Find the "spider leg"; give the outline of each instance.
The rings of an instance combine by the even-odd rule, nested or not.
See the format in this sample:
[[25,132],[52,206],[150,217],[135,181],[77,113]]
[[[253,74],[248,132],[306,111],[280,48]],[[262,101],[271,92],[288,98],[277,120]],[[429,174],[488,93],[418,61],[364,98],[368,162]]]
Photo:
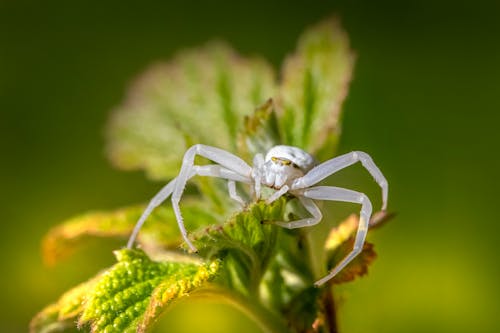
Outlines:
[[127,244],[127,248],[132,248],[135,241],[139,232],[147,218],[152,212],[152,211],[168,198],[173,191],[177,178],[174,178],[166,185],[152,198],[136,224],[130,237]]
[[223,168],[217,169],[211,166],[213,170],[207,168],[205,175],[214,177],[223,178],[231,180],[244,181],[250,184],[251,180],[252,168],[240,158],[224,150],[217,148],[200,144],[196,144],[187,150],[184,156],[180,172],[175,183],[172,195],[172,204],[181,233],[186,243],[189,247],[191,251],[196,252],[196,248],[187,237],[187,232],[184,225],[179,205],[179,202],[187,182],[193,169],[197,169],[194,163],[195,156],[200,155],[218,164]]
[[[195,165],[192,166],[193,175],[206,176],[236,181],[247,183],[250,183],[251,181],[249,177],[246,177],[239,174],[222,166],[213,164],[214,165],[205,165],[201,166]],[[189,180],[192,176],[187,179]]]
[[289,191],[289,186],[287,185],[283,185],[279,190],[275,192],[270,196],[266,199],[266,203],[269,204],[270,204],[281,197],[282,196]]
[[262,178],[261,171],[262,167],[265,163],[263,155],[259,153],[255,155],[253,160],[254,170],[252,175],[254,180],[254,194],[256,199],[260,199],[261,193],[261,184]]
[[243,206],[245,205],[245,201],[237,194],[236,187],[236,181],[247,183],[251,180],[247,177],[243,177],[235,172],[220,166],[221,165],[206,165],[204,166],[193,166],[193,168],[196,172],[197,175],[204,176],[208,176],[225,179],[228,179],[228,190],[230,198],[238,202]]
[[380,170],[375,164],[369,155],[360,151],[355,151],[334,158],[324,162],[313,168],[305,175],[294,182],[292,186],[292,190],[300,189],[304,189],[314,185],[329,176],[340,170],[360,161],[362,164],[372,176],[382,189],[382,210],[387,209],[388,189],[388,185],[387,181]]
[[273,223],[282,227],[290,229],[312,226],[320,222],[322,218],[322,214],[320,210],[317,206],[312,199],[302,196],[297,196],[297,197],[306,210],[313,216],[301,219],[288,222],[275,222]]
[[236,201],[243,206],[245,205],[245,201],[239,196],[236,190],[236,184],[234,180],[229,180],[227,186],[228,184],[228,190],[230,198]]
[[[127,244],[127,248],[132,248],[139,232],[146,220],[155,208],[162,204],[172,193],[174,190],[178,177],[173,179],[166,185],[152,198],[136,224],[130,237]],[[217,177],[227,179],[232,179],[229,181],[237,181],[248,182],[250,180],[232,171],[217,165],[206,165],[204,166],[193,166],[193,167],[188,175],[188,179],[189,179],[196,175]],[[184,226],[182,225],[181,229],[182,230]]]
[[372,204],[365,194],[347,189],[337,187],[325,186],[317,186],[305,190],[303,195],[308,198],[319,200],[326,200],[348,202],[361,204],[360,218],[354,244],[352,251],[335,266],[326,276],[315,282],[316,287],[317,286],[321,285],[331,279],[347,265],[355,257],[362,251],[364,243],[368,230],[370,218],[372,211]]

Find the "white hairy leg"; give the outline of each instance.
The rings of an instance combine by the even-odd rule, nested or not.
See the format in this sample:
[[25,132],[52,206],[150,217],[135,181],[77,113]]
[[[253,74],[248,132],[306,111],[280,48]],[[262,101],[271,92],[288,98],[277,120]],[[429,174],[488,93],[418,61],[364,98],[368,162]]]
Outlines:
[[[236,177],[234,176],[237,175],[238,179],[229,178],[231,179],[240,181],[243,177],[247,182],[251,182],[252,168],[240,158],[228,152],[221,149],[200,144],[197,144],[188,149],[183,157],[183,161],[180,172],[175,183],[171,200],[178,224],[183,238],[191,251],[196,252],[196,248],[187,237],[187,232],[184,225],[182,216],[180,211],[179,202],[190,174],[195,166],[194,165],[194,159],[197,154],[216,163],[223,167],[223,169],[228,170],[234,173],[226,176]],[[215,177],[223,178],[222,174],[214,176]]]
[[202,176],[207,176],[225,179],[228,179],[228,190],[230,198],[238,202],[243,206],[245,205],[245,201],[237,194],[235,181],[250,183],[250,178],[242,176],[235,172],[217,165],[206,165],[204,166],[193,166],[193,170],[196,170],[196,174]]
[[177,178],[174,178],[166,185],[152,198],[136,224],[130,237],[127,244],[127,248],[131,249],[133,245],[142,226],[151,212],[169,197],[173,191]]
[[238,194],[236,188],[236,184],[234,180],[229,180],[227,184],[228,186],[228,190],[230,198],[236,201],[243,206],[245,206],[245,202]]
[[[162,204],[172,193],[174,190],[178,177],[172,180],[166,185],[152,198],[136,224],[127,244],[127,248],[132,248],[139,232],[146,220],[155,208]],[[249,179],[242,176],[232,171],[217,165],[206,165],[204,166],[193,166],[193,167],[188,175],[188,179],[189,179],[196,175],[216,177],[225,179],[229,179],[234,182],[235,181],[249,182]]]
[[285,185],[276,191],[270,196],[266,199],[266,203],[269,204],[270,204],[281,197],[283,195],[288,192],[289,189],[288,185]]
[[[219,165],[213,164],[211,165],[205,165],[201,166],[193,165],[192,170],[195,175],[212,177],[217,178],[226,179],[235,181],[247,183],[251,183],[251,179],[240,174],[234,171],[228,169]],[[189,176],[188,181],[190,177]]]
[[254,180],[254,195],[257,200],[260,199],[261,191],[261,186],[262,176],[260,172],[261,169],[265,161],[264,162],[264,157],[263,155],[259,153],[254,156],[253,163],[254,167],[253,171],[252,176]]
[[314,201],[310,199],[303,196],[298,196],[298,198],[301,203],[305,208],[312,216],[310,217],[288,222],[274,222],[274,224],[278,225],[285,228],[291,229],[298,228],[315,225],[321,221],[322,217],[322,213],[314,202]]
[[362,193],[338,187],[321,186],[306,189],[303,194],[305,197],[317,200],[324,200],[350,202],[361,204],[361,208],[359,222],[354,244],[352,251],[339,263],[327,275],[314,283],[318,286],[328,281],[344,268],[348,263],[362,251],[369,225],[370,218],[372,211],[372,204],[366,195]]
[[382,189],[382,210],[387,209],[388,189],[388,184],[380,169],[375,164],[369,155],[360,151],[355,151],[334,158],[324,162],[311,169],[308,173],[294,182],[291,189],[293,190],[306,188],[314,185],[329,176],[340,170],[360,161],[365,168],[372,176]]

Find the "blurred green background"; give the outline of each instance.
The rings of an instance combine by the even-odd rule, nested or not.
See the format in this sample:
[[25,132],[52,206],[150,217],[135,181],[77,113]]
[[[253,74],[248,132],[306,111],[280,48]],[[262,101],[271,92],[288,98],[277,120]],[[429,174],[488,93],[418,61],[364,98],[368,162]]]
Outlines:
[[[355,75],[345,107],[341,152],[359,149],[370,153],[386,175],[391,186],[389,208],[399,213],[394,221],[372,235],[379,257],[367,277],[337,290],[341,333],[389,332],[500,332],[500,269],[498,251],[500,224],[497,212],[499,184],[500,64],[500,6],[499,2],[469,1],[255,1],[243,3],[215,1],[134,2],[122,1],[1,1],[0,8],[0,215],[2,224],[0,250],[0,332],[26,332],[29,318],[71,286],[91,276],[114,260],[110,252],[96,247],[88,250],[92,257],[79,253],[74,260],[50,268],[43,265],[40,254],[40,240],[49,228],[64,219],[91,209],[109,209],[148,200],[160,185],[148,182],[141,172],[126,173],[112,169],[104,155],[104,129],[110,110],[122,100],[129,82],[153,62],[167,59],[177,50],[217,38],[227,41],[243,54],[261,54],[278,67],[285,54],[291,51],[301,30],[332,13],[338,13],[358,55]],[[254,326],[232,309],[218,305],[193,304],[178,308],[162,324],[173,332],[255,332]],[[356,166],[335,178],[336,183],[378,195],[376,185]]]

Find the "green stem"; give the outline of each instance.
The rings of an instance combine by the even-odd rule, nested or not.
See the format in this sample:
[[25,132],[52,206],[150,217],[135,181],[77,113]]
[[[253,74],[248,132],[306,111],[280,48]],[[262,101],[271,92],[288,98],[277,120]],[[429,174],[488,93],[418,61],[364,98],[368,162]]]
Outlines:
[[307,251],[308,265],[313,278],[317,278],[322,276],[321,275],[325,273],[320,269],[320,260],[317,258],[321,258],[313,246],[314,242],[313,237],[311,232],[301,230],[300,234],[299,234],[302,239],[304,243],[304,247]]
[[[319,300],[321,304],[318,309],[323,312],[326,329],[326,332],[331,333],[338,333],[337,318],[334,296],[333,295],[333,284],[330,282],[325,285],[322,293],[320,293]],[[321,271],[318,258],[320,258],[313,247],[314,242],[311,233],[304,232],[300,235],[304,240],[308,255],[308,259],[309,267],[312,273],[312,276],[316,278],[324,273]],[[319,312],[318,315],[320,317]]]

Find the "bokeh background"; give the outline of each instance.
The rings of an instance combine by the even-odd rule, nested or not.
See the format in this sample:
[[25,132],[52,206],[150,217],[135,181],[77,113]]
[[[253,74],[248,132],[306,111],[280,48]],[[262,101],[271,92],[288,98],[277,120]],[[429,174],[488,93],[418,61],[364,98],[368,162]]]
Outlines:
[[[104,129],[111,109],[123,99],[128,84],[152,62],[169,58],[176,50],[197,45],[214,38],[226,40],[243,54],[261,54],[278,67],[284,56],[294,48],[296,38],[304,28],[335,12],[341,19],[358,57],[354,80],[344,110],[343,133],[339,153],[357,149],[370,152],[390,181],[390,209],[398,212],[397,219],[372,235],[379,257],[367,277],[337,290],[341,333],[390,332],[500,332],[500,278],[498,197],[500,162],[500,4],[495,1],[253,1],[244,3],[225,1],[46,1],[0,1],[0,298],[0,332],[25,332],[30,318],[45,305],[55,300],[63,291],[113,262],[112,254],[96,246],[88,250],[94,255],[77,254],[75,260],[46,268],[40,256],[40,241],[47,230],[64,219],[91,209],[109,209],[148,200],[160,185],[147,181],[141,172],[122,172],[113,169],[104,156]],[[195,303],[177,309],[161,323],[173,332],[258,332],[250,321],[223,305]],[[360,168],[352,168],[337,178],[339,184],[378,194],[376,187]]]

